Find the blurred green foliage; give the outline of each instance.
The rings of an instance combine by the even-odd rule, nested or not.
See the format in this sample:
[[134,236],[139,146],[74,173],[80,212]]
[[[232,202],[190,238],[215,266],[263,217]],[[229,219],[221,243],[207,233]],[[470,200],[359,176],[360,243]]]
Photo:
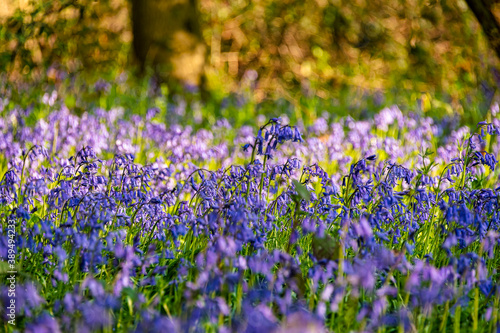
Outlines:
[[85,0],[52,0],[48,1],[35,1],[23,8],[18,8],[8,17],[4,19],[0,29],[0,71],[8,73],[12,79],[19,79],[20,75],[31,78],[43,77],[50,66],[55,66],[67,72],[74,73],[84,70],[99,71],[128,66],[129,51],[132,38],[129,26],[128,8],[126,3],[122,1],[106,0],[99,1]]
[[[281,108],[282,102],[267,104],[266,97],[285,98],[285,104],[300,111],[296,118],[313,118],[325,111],[363,115],[369,110],[393,103],[408,105],[439,116],[459,113],[466,122],[481,119],[487,111],[496,91],[496,84],[492,71],[499,64],[473,15],[462,0],[253,0],[200,0],[200,11],[204,38],[209,48],[206,69],[208,85],[214,99],[221,103],[232,91],[254,100],[259,109]],[[9,81],[58,81],[57,73],[87,75],[92,83],[101,78],[114,81],[120,74],[135,66],[131,52],[130,4],[125,0],[50,0],[33,2],[30,6],[17,10],[6,18],[0,28],[0,71],[7,74]],[[222,116],[227,112],[219,110]]]
[[256,69],[260,75],[259,87],[267,91],[282,87],[289,91],[299,86],[306,88],[313,87],[320,96],[326,96],[334,89],[339,89],[346,85],[372,90],[395,87],[423,92],[447,92],[455,98],[462,98],[484,80],[491,80],[490,69],[496,66],[497,61],[473,15],[462,0],[423,1],[419,0],[287,0],[283,1],[265,0],[248,1],[244,0],[232,1],[211,0],[202,2],[202,8],[206,40],[210,43],[213,55],[212,64],[221,68],[220,62],[226,60],[231,52],[238,53],[237,77],[242,78],[247,69]]

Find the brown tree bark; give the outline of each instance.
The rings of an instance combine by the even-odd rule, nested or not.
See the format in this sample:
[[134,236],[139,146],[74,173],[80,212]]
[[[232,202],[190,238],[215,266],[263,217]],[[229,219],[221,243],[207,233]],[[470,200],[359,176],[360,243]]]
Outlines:
[[498,1],[492,0],[466,0],[468,6],[474,14],[479,22],[490,43],[492,47],[495,51],[498,58],[500,58],[500,24],[496,19],[492,11],[492,6]]
[[202,38],[196,0],[132,0],[133,45],[135,54],[142,66],[153,66],[161,78],[169,82],[173,79],[182,83],[199,86],[202,80],[206,51],[206,47]]

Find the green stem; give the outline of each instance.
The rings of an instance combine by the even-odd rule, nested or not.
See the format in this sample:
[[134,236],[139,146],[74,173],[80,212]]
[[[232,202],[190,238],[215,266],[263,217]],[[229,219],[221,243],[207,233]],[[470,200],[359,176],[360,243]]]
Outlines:
[[300,210],[300,201],[296,201],[295,204],[295,210],[294,215],[292,219],[291,230],[290,235],[288,240],[287,249],[287,253],[289,253],[290,255],[291,249],[291,241],[293,233],[297,226],[297,225],[296,221]]
[[454,323],[454,333],[460,333],[460,323],[461,307],[462,306],[458,305],[455,310]]
[[[472,316],[472,330],[473,332],[477,332],[478,328],[479,314],[479,289],[477,285],[474,290],[474,298]],[[479,266],[481,262],[481,260],[483,249],[483,245],[481,244],[478,255],[476,271],[476,281],[480,280],[479,279]]]
[[266,172],[265,168],[266,168],[267,159],[267,155],[264,156],[263,165],[263,173],[261,174],[261,178],[259,188],[259,196],[261,195],[263,187],[264,179],[264,175]]

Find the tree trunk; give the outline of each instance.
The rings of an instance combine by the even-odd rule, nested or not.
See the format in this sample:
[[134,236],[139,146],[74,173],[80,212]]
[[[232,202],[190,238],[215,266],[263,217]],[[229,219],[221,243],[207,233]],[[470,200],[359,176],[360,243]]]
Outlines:
[[500,58],[500,25],[497,21],[492,11],[492,6],[495,2],[491,0],[466,0],[469,7],[476,17],[479,22],[491,45],[495,51],[498,58]]
[[160,77],[168,82],[175,80],[186,84],[200,86],[205,61],[206,47],[202,39],[196,0],[132,0],[133,47],[137,58],[143,66],[153,66],[156,72]]

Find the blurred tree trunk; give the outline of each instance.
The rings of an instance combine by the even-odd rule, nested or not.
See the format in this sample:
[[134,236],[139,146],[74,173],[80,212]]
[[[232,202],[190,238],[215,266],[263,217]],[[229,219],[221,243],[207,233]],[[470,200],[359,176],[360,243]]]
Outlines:
[[202,80],[206,49],[201,34],[197,4],[197,0],[132,0],[133,45],[136,57],[140,61],[142,66],[153,66],[157,74],[166,82],[177,81],[187,84],[199,86]]
[[498,58],[500,58],[500,24],[496,19],[493,13],[493,5],[499,1],[495,0],[466,0],[469,7],[476,17],[479,22],[491,45],[495,51]]

